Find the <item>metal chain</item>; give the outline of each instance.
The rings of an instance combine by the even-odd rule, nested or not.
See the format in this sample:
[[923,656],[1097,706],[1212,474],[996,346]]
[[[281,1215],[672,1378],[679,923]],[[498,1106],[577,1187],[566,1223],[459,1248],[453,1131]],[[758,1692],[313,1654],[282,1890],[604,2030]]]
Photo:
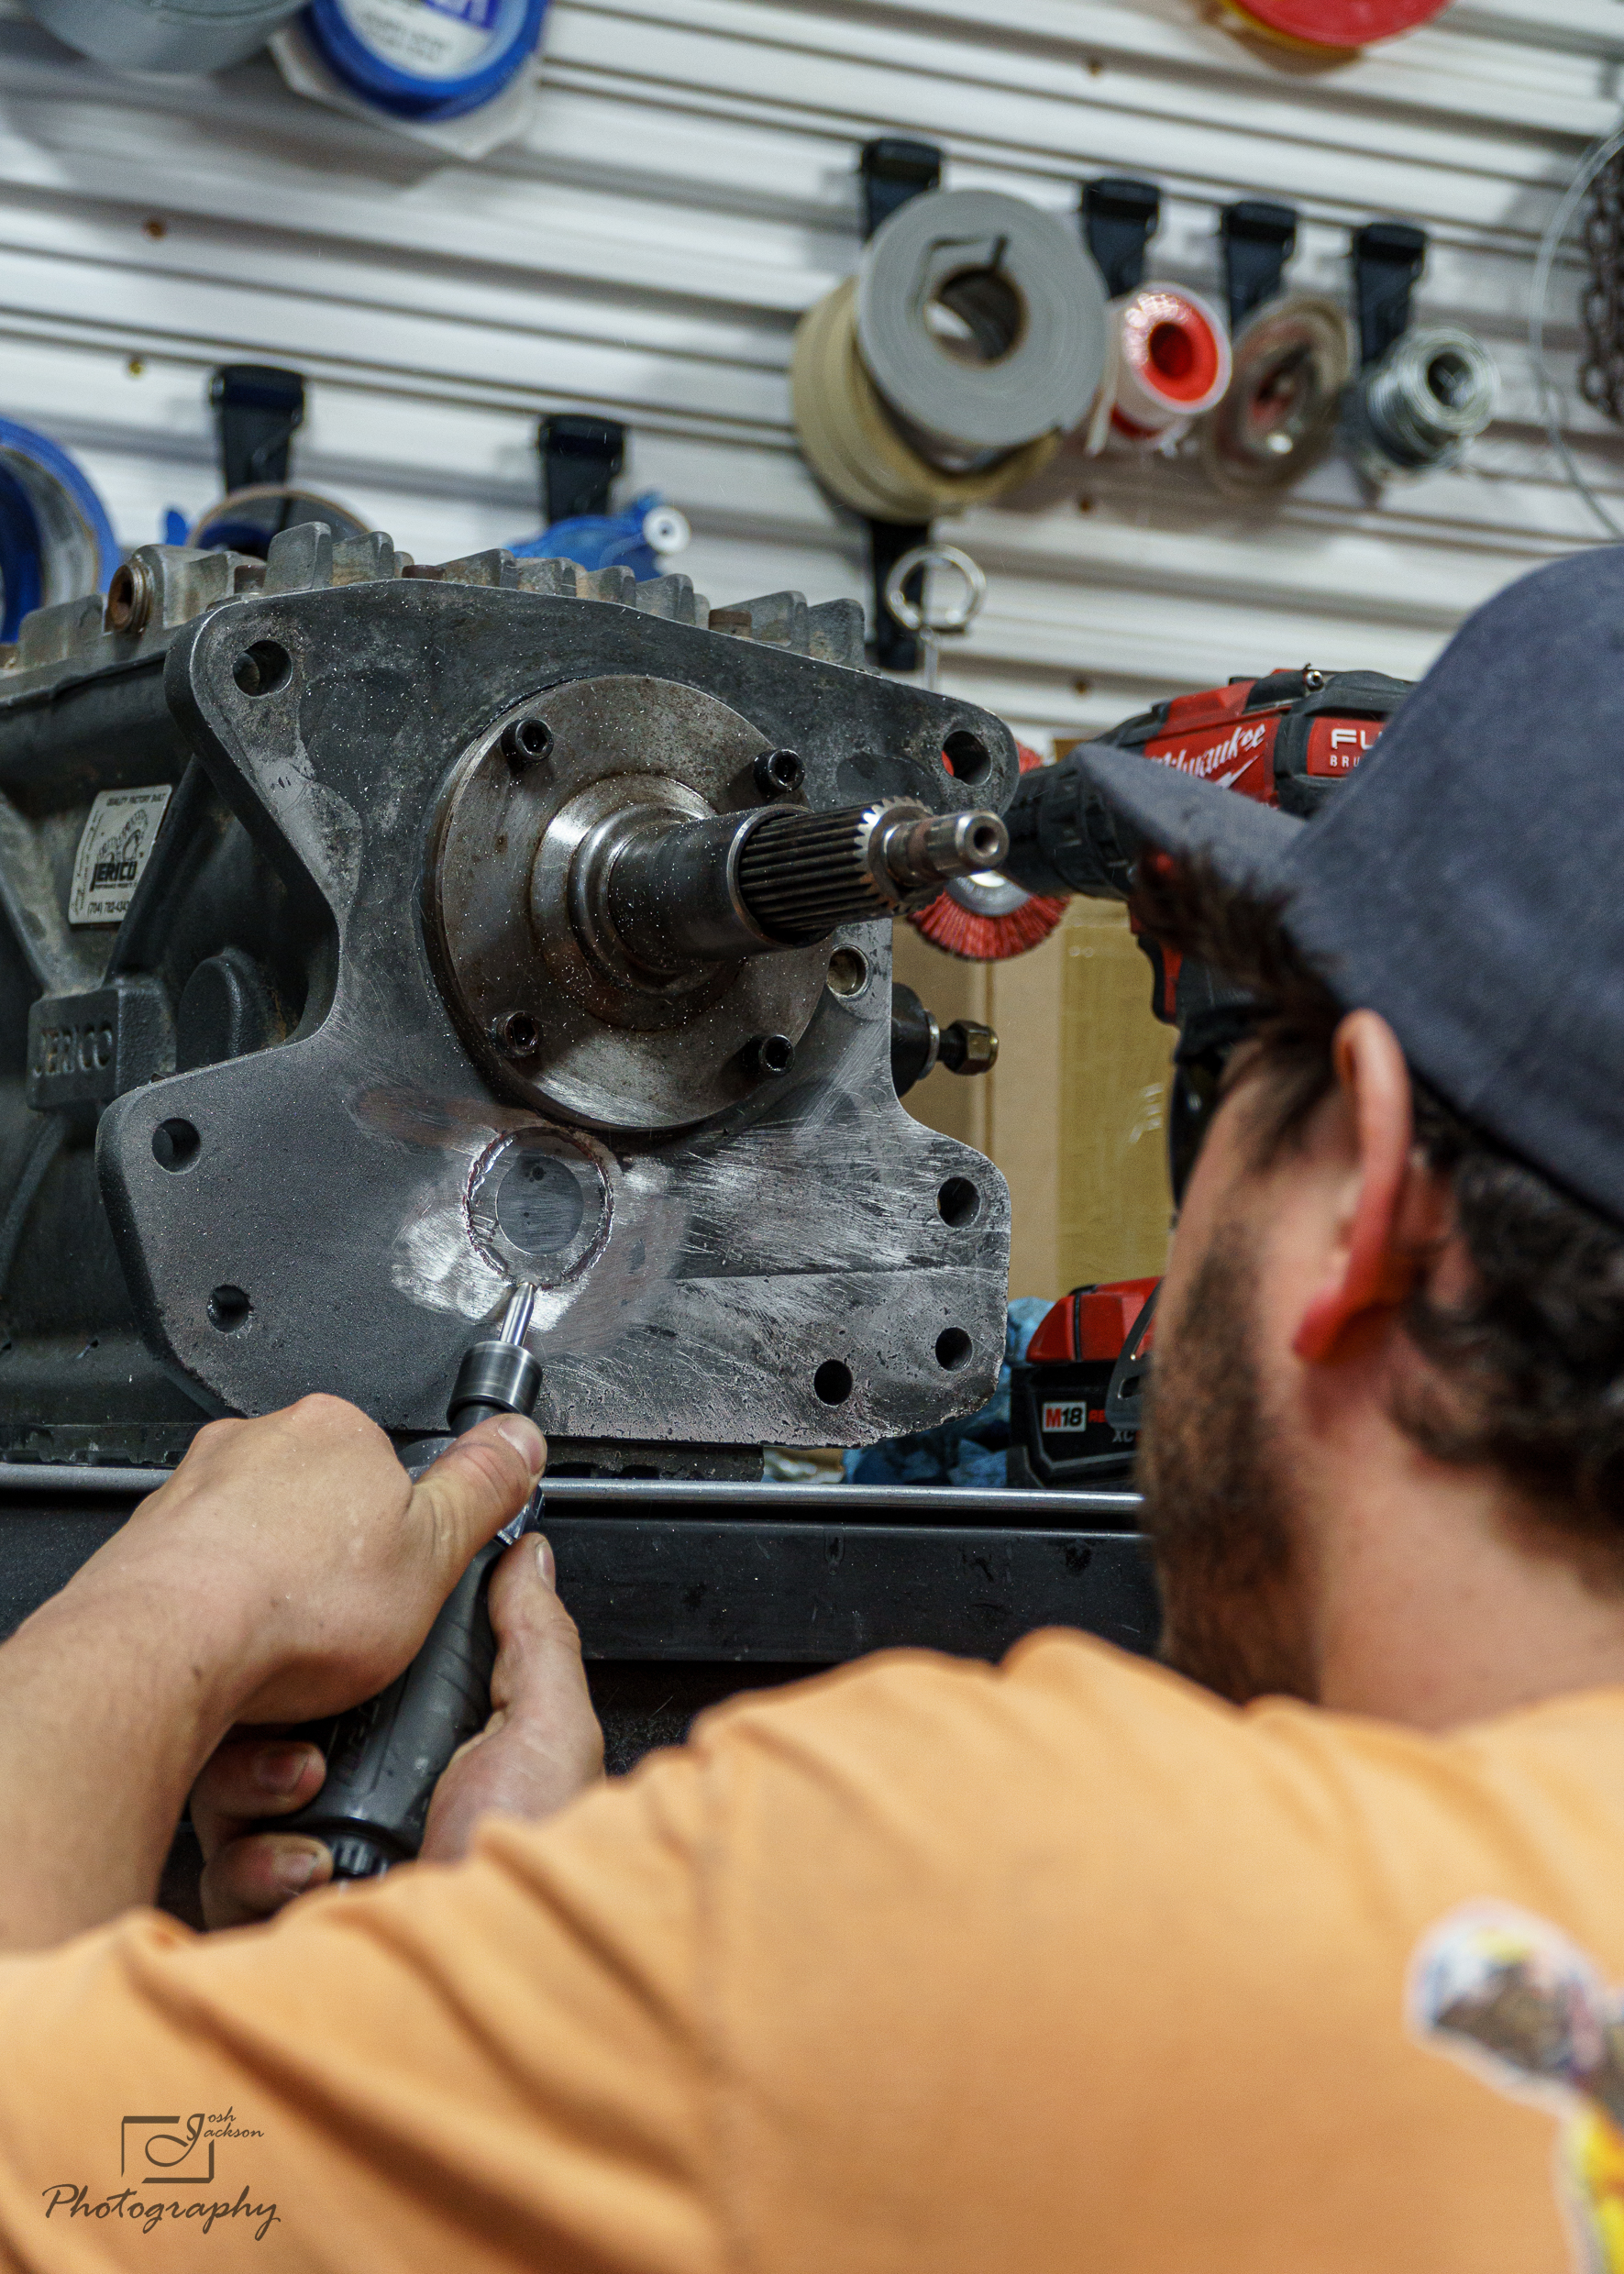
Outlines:
[[1579,373],[1580,391],[1586,403],[1624,425],[1624,153],[1622,149],[1597,171],[1592,189],[1583,237],[1591,266],[1591,278],[1582,298],[1582,316],[1590,348]]

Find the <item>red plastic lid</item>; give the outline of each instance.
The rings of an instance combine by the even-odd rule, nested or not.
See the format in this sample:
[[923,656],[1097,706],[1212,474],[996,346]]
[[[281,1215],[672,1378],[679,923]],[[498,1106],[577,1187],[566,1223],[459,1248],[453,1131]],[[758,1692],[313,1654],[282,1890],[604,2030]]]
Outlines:
[[1260,28],[1312,49],[1354,49],[1409,31],[1442,14],[1451,0],[1228,0],[1236,13],[1254,22]]

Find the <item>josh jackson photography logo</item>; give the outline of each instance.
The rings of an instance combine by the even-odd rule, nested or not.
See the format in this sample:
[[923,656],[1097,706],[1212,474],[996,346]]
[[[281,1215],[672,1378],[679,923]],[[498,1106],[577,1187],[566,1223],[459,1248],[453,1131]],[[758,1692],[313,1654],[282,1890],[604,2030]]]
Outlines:
[[249,2231],[258,2242],[279,2222],[276,2204],[254,2200],[252,2186],[244,2183],[236,2194],[215,2167],[221,2143],[262,2139],[261,2130],[238,2123],[233,2107],[218,2113],[130,2114],[120,2118],[118,2147],[120,2187],[94,2199],[87,2183],[63,2180],[43,2190],[46,2219],[128,2220],[150,2234],[179,2219],[199,2224],[206,2234],[218,2225]]

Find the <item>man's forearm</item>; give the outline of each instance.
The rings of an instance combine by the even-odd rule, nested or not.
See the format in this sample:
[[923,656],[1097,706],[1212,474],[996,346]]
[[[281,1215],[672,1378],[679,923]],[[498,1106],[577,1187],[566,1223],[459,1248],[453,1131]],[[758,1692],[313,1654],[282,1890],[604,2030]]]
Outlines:
[[48,1945],[152,1898],[165,1853],[193,1777],[235,1717],[249,1660],[247,1639],[232,1630],[233,1611],[181,1571],[126,1564],[105,1550],[0,1648],[0,1949]]

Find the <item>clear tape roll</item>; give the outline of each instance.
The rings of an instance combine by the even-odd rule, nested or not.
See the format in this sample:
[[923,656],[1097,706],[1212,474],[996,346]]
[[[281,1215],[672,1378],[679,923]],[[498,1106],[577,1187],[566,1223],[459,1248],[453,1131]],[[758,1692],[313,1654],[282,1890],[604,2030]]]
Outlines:
[[906,436],[880,397],[857,347],[855,280],[848,279],[807,312],[797,329],[791,364],[792,405],[802,448],[816,475],[834,494],[866,516],[889,522],[924,521],[996,498],[1035,474],[1059,448],[1064,436],[1057,428],[1007,452],[991,463],[954,471],[934,462]]
[[214,71],[244,60],[263,45],[279,25],[294,13],[303,0],[26,0],[31,14],[64,42],[113,68],[191,75]]
[[966,454],[1006,451],[1079,422],[1097,392],[1105,362],[1107,331],[1103,284],[1076,235],[1053,215],[1017,198],[986,190],[927,192],[900,206],[867,242],[859,266],[856,302],[856,339],[866,368],[883,399],[926,443]]

